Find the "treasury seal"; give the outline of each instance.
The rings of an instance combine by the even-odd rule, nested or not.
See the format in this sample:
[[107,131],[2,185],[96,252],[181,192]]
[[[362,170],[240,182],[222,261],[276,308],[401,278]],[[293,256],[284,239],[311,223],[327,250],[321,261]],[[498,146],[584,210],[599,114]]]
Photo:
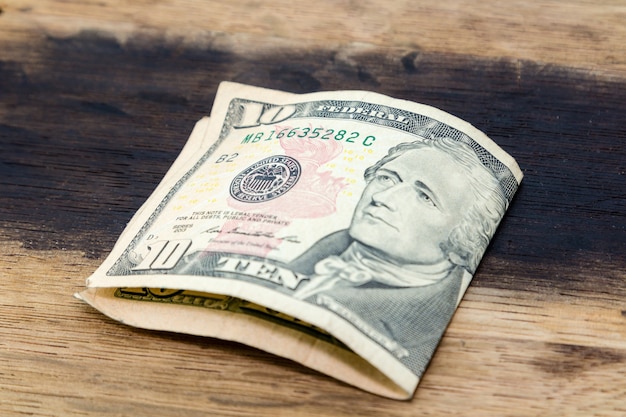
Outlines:
[[257,162],[244,170],[235,177],[231,183],[230,188],[230,193],[232,197],[241,202],[257,203],[274,199],[282,195],[291,189],[295,185],[299,178],[301,173],[301,167],[297,160],[288,156],[276,155],[264,159]]

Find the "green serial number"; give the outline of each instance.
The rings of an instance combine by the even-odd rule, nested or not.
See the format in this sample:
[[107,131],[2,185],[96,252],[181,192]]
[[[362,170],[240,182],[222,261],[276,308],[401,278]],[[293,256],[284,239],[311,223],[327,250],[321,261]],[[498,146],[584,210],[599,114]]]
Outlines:
[[363,136],[358,132],[353,131],[349,132],[345,130],[325,129],[323,128],[295,127],[293,128],[287,128],[280,130],[262,131],[246,135],[242,140],[241,144],[254,143],[265,141],[270,141],[276,139],[288,138],[299,139],[308,139],[329,140],[340,141],[348,143],[359,143],[367,147],[372,146],[376,139],[373,135]]

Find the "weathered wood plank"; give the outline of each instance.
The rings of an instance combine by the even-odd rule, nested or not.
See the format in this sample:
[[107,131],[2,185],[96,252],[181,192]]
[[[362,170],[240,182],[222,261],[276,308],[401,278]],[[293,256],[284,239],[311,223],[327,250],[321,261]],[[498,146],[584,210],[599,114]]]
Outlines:
[[[601,73],[621,75],[625,69],[626,7],[623,2],[614,0],[595,1],[575,0],[564,2],[557,0],[528,1],[514,0],[504,3],[485,1],[478,3],[465,0],[450,0],[435,2],[397,0],[393,2],[369,1],[299,1],[279,0],[268,3],[237,0],[224,3],[204,2],[189,0],[151,0],[128,2],[111,0],[97,1],[14,0],[1,6],[10,19],[4,19],[16,31],[33,30],[55,36],[69,36],[86,29],[113,32],[122,40],[132,38],[136,30],[161,34],[167,38],[194,43],[203,38],[206,31],[248,35],[253,39],[260,36],[294,40],[297,44],[315,46],[359,42],[383,47],[396,46],[433,52],[461,54],[492,58],[505,57],[578,67]],[[223,38],[222,42],[252,54],[256,47]]]

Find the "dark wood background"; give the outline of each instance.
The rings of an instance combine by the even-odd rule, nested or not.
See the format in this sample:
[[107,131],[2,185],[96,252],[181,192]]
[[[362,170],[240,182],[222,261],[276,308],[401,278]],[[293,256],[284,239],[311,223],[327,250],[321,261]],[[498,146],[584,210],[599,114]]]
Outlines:
[[[252,4],[219,5],[169,1],[129,5],[43,2],[0,3],[0,271],[3,293],[0,303],[0,415],[425,415],[603,415],[626,414],[626,90],[626,54],[617,22],[626,15],[624,7],[572,3],[557,16],[560,5],[545,1],[547,13],[558,19],[552,27],[536,6],[520,7],[512,17],[452,1],[420,10],[409,4],[363,6],[357,20],[374,28],[379,36],[367,40],[367,31],[337,29],[325,20],[331,11],[333,21],[346,5],[327,10],[280,1],[282,15]],[[299,93],[335,89],[366,89],[435,106],[475,124],[518,160],[525,178],[412,402],[395,402],[364,393],[291,362],[235,343],[132,329],[105,318],[71,297],[108,253],[126,223],[152,191],[182,147],[196,121],[210,112],[217,85],[224,79]],[[412,12],[416,21],[430,20],[431,35],[419,38],[419,30],[403,24]],[[535,23],[522,27],[500,22],[518,18]],[[183,30],[203,14],[209,21]],[[307,29],[295,24],[309,11]],[[509,36],[510,49],[501,51],[502,36]],[[463,19],[465,26],[450,25],[446,19]],[[452,27],[444,38],[440,27]],[[422,43],[409,41],[411,33]]]

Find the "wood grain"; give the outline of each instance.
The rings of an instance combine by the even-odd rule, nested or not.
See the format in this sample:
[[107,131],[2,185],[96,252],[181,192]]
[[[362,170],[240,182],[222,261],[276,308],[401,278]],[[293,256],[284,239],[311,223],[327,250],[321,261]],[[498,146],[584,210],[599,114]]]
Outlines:
[[[621,416],[626,414],[626,135],[622,126],[626,105],[625,7],[619,2],[509,2],[506,9],[496,2],[287,2],[207,2],[185,1],[98,2],[0,1],[0,275],[4,289],[0,309],[0,415],[152,415],[298,415]],[[516,157],[525,174],[524,182],[480,267],[412,401],[395,402],[364,393],[291,362],[242,345],[216,340],[138,330],[109,320],[71,297],[106,255],[130,217],[152,191],[181,148],[196,120],[209,113],[217,84],[224,79],[298,92],[339,89],[366,89],[434,105],[470,121]]]
[[[314,46],[334,44],[363,43],[378,46],[397,46],[421,50],[495,58],[503,57],[573,66],[606,74],[622,74],[625,69],[626,5],[618,0],[591,1],[587,0],[545,0],[533,2],[514,0],[501,4],[490,1],[449,0],[436,2],[401,0],[387,3],[373,0],[355,1],[301,1],[279,0],[264,3],[246,0],[233,0],[227,4],[185,0],[145,0],[129,2],[111,0],[97,1],[13,0],[2,7],[10,16],[7,23],[16,31],[35,29],[53,36],[69,36],[83,30],[99,30],[115,34],[122,41],[133,38],[136,32],[157,33],[169,39],[194,43],[205,36],[207,31],[222,33],[289,39],[301,45]],[[243,42],[235,47],[251,52],[257,50]],[[237,43],[224,38],[223,43]]]

